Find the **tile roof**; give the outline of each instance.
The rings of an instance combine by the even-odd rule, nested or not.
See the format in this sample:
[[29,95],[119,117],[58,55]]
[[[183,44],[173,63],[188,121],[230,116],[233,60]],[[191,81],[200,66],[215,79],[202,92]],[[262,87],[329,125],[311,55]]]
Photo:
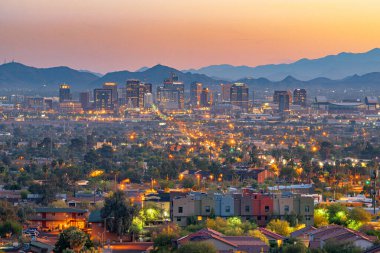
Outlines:
[[266,237],[269,237],[277,240],[281,240],[285,239],[285,237],[269,230],[265,228],[258,228],[259,231],[263,233]]
[[87,210],[72,208],[62,208],[46,207],[42,207],[40,208],[36,208],[35,211],[37,213],[86,213],[87,211]]
[[296,237],[301,236],[301,235],[310,233],[310,232],[318,229],[313,226],[308,226],[306,227],[295,231],[290,234],[291,237]]

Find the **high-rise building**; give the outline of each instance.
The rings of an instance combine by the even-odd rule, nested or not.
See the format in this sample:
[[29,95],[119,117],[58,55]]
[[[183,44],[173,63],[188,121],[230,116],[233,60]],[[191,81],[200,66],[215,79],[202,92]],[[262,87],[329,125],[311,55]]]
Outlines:
[[230,91],[230,98],[231,104],[237,106],[241,107],[244,111],[248,110],[249,92],[249,90],[247,86],[243,83],[234,83],[231,88]]
[[231,101],[230,100],[230,90],[232,86],[232,84],[221,84],[222,96],[222,100],[221,102]]
[[59,102],[61,102],[70,101],[72,97],[70,91],[70,85],[65,84],[61,84],[59,90]]
[[289,111],[290,107],[290,103],[291,97],[289,93],[290,92],[285,91],[281,93],[279,93],[278,98],[279,112],[281,113],[285,113],[283,112]]
[[79,95],[79,102],[80,102],[83,109],[85,110],[90,108],[90,93],[88,92],[81,92]]
[[144,96],[144,108],[149,109],[147,108],[151,108],[153,104],[153,94],[151,93],[145,93]]
[[273,99],[273,103],[274,103],[278,104],[279,102],[279,95],[281,94],[288,93],[289,97],[290,97],[290,101],[292,101],[292,95],[291,91],[286,91],[276,90],[275,92],[274,90]]
[[190,88],[190,103],[192,107],[199,107],[201,98],[202,88],[202,83],[196,82],[192,82]]
[[203,107],[210,107],[212,103],[212,94],[208,88],[203,88],[200,96],[200,106]]
[[101,111],[109,112],[113,110],[114,106],[112,98],[112,90],[110,89],[94,89],[94,106],[96,110]]
[[162,108],[165,109],[180,110],[184,109],[184,86],[183,82],[178,81],[178,77],[176,75],[172,74],[172,76],[164,81],[164,82],[163,86],[161,86],[157,87],[157,101]]
[[138,108],[139,106],[139,95],[140,81],[135,79],[130,79],[132,80],[127,80],[126,87],[126,103],[128,107],[133,108]]
[[128,80],[126,86],[126,103],[129,108],[140,108],[140,109],[144,108],[144,95],[147,93],[151,93],[152,89],[152,84],[148,83],[142,83],[138,80]]
[[306,106],[307,91],[304,89],[295,89],[293,93],[293,104],[296,105],[300,105],[304,107]]
[[103,89],[111,89],[112,91],[112,99],[113,103],[117,103],[118,99],[118,87],[116,83],[112,82],[107,82],[103,84]]

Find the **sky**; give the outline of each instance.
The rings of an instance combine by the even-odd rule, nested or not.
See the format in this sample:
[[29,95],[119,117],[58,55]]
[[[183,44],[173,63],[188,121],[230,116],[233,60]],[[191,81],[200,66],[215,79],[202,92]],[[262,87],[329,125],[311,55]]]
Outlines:
[[265,64],[291,62],[301,58],[316,58],[343,52],[364,52],[376,47],[380,47],[380,0],[374,0],[140,0],[0,0],[0,63],[12,60],[36,67],[66,66],[103,73],[118,70],[135,70],[141,67],[159,64],[167,65],[179,69],[189,69],[215,64],[225,64],[255,66]]

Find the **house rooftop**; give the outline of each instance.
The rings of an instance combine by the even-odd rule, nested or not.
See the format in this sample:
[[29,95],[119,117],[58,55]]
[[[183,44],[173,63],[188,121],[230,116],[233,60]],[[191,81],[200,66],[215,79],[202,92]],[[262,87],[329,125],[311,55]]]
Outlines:
[[87,211],[87,210],[72,208],[61,208],[47,207],[44,207],[40,208],[36,208],[35,211],[37,213],[86,213]]

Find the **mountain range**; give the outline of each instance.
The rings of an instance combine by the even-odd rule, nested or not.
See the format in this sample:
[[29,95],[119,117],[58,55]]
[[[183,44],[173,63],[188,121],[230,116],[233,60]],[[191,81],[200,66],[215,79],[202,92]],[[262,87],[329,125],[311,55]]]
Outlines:
[[297,79],[304,80],[308,80],[320,77],[324,77],[332,79],[341,79],[354,74],[361,75],[372,72],[380,72],[380,48],[376,48],[364,53],[348,53],[344,52],[336,55],[330,55],[322,58],[314,59],[301,59],[295,62],[287,64],[272,64],[253,67],[244,66],[220,65],[213,65],[197,69],[184,70],[187,72],[203,74],[220,79],[229,80],[234,80],[251,77],[256,78],[266,78],[273,81],[278,81],[282,80],[288,76],[292,76]]
[[89,71],[76,70],[66,67],[38,68],[28,66],[15,62],[0,65],[0,89],[33,89],[58,90],[58,85],[64,83],[71,84],[73,90],[77,91],[96,88],[101,86],[104,82],[115,82],[119,84],[125,84],[126,80],[131,79],[138,79],[144,82],[149,82],[155,85],[161,84],[163,80],[169,77],[171,73],[175,74],[186,84],[196,81],[212,86],[224,82],[221,80],[214,79],[202,74],[184,73],[176,69],[161,65],[158,65],[135,72],[127,71],[110,72],[102,76]]
[[[230,78],[221,78],[209,77],[214,74],[194,73],[187,71],[182,71],[163,65],[157,65],[150,68],[144,67],[134,72],[126,70],[124,71],[110,72],[102,76],[93,72],[73,69],[68,67],[37,68],[14,62],[4,64],[0,65],[0,89],[5,90],[10,90],[21,89],[54,92],[58,90],[58,85],[62,83],[66,83],[72,86],[73,91],[91,90],[97,87],[101,87],[104,82],[115,82],[120,85],[125,84],[126,80],[131,79],[138,79],[144,82],[149,82],[153,84],[154,88],[161,83],[173,73],[177,75],[181,81],[185,83],[187,89],[189,89],[189,84],[195,81],[200,82],[207,86],[212,87],[221,83],[226,83],[230,82]],[[315,60],[301,60],[291,64],[286,65],[290,70],[285,74],[291,73],[277,80],[272,80],[266,77],[259,77],[255,78],[249,77],[239,78],[233,79],[234,81],[243,82],[254,88],[274,88],[278,89],[283,88],[329,88],[333,87],[356,88],[373,88],[380,89],[380,49],[375,49],[366,53],[360,54],[352,54],[344,53],[334,56],[329,56]],[[282,64],[278,65],[270,65],[262,66],[262,69],[266,68],[267,73],[269,74],[269,68],[273,67],[273,76],[281,68]],[[312,77],[306,81],[302,80],[294,73],[303,73],[303,75]],[[336,72],[334,75],[339,77],[335,79],[328,78],[330,72],[331,76],[335,65]],[[231,75],[235,75],[234,68],[241,68],[232,66]],[[311,66],[315,66],[314,74],[310,73]],[[228,65],[222,65],[226,67],[225,74],[229,74]],[[347,70],[343,71],[343,65],[346,65]],[[358,64],[352,59],[357,58]],[[305,72],[300,72],[302,68]],[[293,68],[289,66],[298,66]]]

